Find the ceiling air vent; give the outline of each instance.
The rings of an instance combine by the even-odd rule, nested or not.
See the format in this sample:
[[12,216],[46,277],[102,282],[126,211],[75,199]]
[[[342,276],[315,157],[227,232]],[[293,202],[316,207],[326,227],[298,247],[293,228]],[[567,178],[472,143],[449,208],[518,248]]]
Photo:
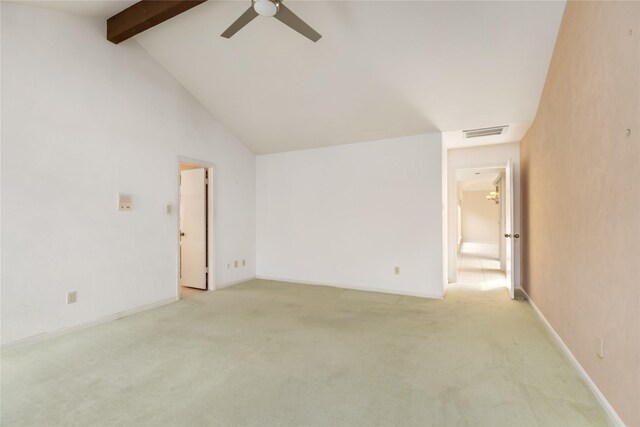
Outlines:
[[500,126],[474,129],[464,130],[463,131],[466,140],[467,139],[487,136],[500,135],[507,131],[508,125],[503,125],[505,126]]

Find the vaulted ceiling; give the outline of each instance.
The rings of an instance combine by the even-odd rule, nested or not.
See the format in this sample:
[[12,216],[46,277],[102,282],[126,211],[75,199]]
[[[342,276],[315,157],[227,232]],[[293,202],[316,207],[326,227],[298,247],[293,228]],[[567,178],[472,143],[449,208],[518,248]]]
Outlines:
[[[256,153],[267,153],[395,137],[442,130],[449,139],[456,139],[461,129],[510,124],[512,133],[503,137],[504,142],[519,140],[535,116],[565,4],[561,2],[479,2],[365,1],[287,1],[286,5],[323,35],[321,40],[314,44],[273,18],[259,17],[229,40],[219,36],[249,5],[248,1],[209,1],[139,35],[134,38],[223,123]],[[114,7],[114,2],[90,2],[104,14],[104,7]],[[123,7],[134,2],[122,2]]]

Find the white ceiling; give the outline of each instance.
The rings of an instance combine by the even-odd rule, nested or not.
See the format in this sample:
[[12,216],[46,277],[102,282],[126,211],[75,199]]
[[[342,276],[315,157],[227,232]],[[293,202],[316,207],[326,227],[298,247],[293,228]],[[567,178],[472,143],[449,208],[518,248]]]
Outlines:
[[133,4],[138,2],[138,0],[105,0],[99,1],[95,0],[12,0],[19,3],[48,9],[62,11],[70,13],[98,18],[107,18],[125,9]]
[[[464,146],[459,130],[511,124],[510,135],[474,141],[474,145],[518,141],[534,118],[565,4],[561,2],[434,2],[412,1],[287,1],[286,5],[323,35],[315,45],[275,19],[259,17],[229,40],[219,36],[249,5],[250,1],[228,2],[210,1],[137,36],[136,40],[143,46],[226,126],[256,153],[268,153],[442,131],[446,145],[453,147]],[[106,17],[113,14],[114,2],[79,2],[77,13]],[[67,11],[77,2],[54,2],[64,4]],[[134,2],[121,2],[122,9]],[[93,13],[87,3],[94,3]]]
[[469,181],[463,181],[459,183],[459,186],[462,191],[494,191],[495,187],[493,184],[493,180],[471,180]]
[[505,168],[479,168],[477,169],[472,169],[456,170],[456,180],[460,189],[463,191],[491,191],[495,189],[493,182]]

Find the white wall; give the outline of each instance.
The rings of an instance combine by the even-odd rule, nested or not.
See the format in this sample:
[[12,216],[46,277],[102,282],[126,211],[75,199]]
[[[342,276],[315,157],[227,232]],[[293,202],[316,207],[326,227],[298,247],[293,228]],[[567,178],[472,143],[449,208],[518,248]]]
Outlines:
[[[455,243],[457,238],[456,203],[456,169],[483,167],[493,167],[506,165],[509,159],[513,162],[514,192],[514,233],[520,233],[520,167],[519,142],[513,143],[492,145],[459,149],[452,149],[447,151],[447,188],[448,200],[447,204],[448,252],[447,260],[448,266],[448,280],[453,283],[456,279],[456,268],[457,252]],[[520,241],[515,239],[515,286],[520,288]]]
[[[177,260],[177,192],[179,155],[216,163],[217,272],[218,286],[255,275],[255,157],[226,130],[133,40],[116,46],[105,40],[105,21],[2,2],[1,50],[2,56],[2,342],[7,343],[37,334],[79,324],[176,296]],[[116,211],[116,193],[133,194],[133,212]],[[247,267],[227,270],[225,264],[235,259],[247,259]],[[77,290],[78,303],[66,305],[66,291]],[[164,212],[168,203],[174,205],[172,214]]]
[[[263,277],[407,294],[437,297],[443,296],[442,191],[441,134],[428,134],[418,136],[267,155],[257,156],[257,276]],[[400,266],[400,275],[394,275],[394,266]]]
[[485,199],[489,191],[462,191],[462,240],[465,242],[490,243],[498,243],[500,220],[500,206],[493,201]]

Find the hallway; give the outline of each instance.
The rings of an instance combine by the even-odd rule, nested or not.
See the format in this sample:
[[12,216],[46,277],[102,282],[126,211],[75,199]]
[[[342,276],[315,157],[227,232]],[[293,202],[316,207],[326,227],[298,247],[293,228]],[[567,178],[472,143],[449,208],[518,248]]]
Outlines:
[[507,286],[505,273],[500,270],[500,264],[497,244],[483,243],[463,243],[460,250],[458,260],[458,276],[457,285],[465,288],[487,290],[499,288]]

